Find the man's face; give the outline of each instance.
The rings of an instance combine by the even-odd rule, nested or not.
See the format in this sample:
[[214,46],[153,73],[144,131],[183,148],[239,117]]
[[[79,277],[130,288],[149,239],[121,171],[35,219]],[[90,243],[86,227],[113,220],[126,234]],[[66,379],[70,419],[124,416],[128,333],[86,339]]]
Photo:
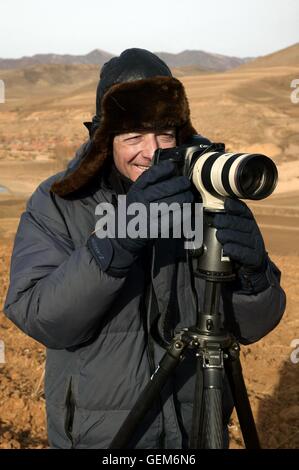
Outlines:
[[159,148],[170,148],[176,146],[175,130],[170,129],[168,130],[154,133],[144,132],[133,132],[124,134],[120,134],[114,137],[113,144],[113,156],[116,167],[123,175],[134,181],[145,171],[150,167],[155,150]]

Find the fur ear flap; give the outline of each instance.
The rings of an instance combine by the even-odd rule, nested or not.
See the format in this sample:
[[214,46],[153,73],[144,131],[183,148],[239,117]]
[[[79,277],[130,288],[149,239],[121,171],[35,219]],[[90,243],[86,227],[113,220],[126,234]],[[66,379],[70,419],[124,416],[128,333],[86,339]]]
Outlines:
[[86,153],[77,166],[70,171],[65,173],[61,180],[53,183],[51,191],[61,197],[65,197],[75,192],[88,184],[95,175],[99,174],[104,162],[112,152],[112,143],[114,135],[141,129],[151,131],[172,128],[177,128],[178,146],[183,143],[197,131],[191,125],[188,101],[182,83],[177,79],[170,77],[155,77],[148,79],[143,79],[114,85],[105,94],[102,101],[102,111],[100,124],[96,131]]
[[[97,134],[97,146],[93,140],[91,145],[88,149],[86,153],[77,166],[70,172],[66,172],[62,179],[54,182],[51,187],[51,191],[61,197],[65,197],[73,193],[87,185],[89,182],[100,170],[108,156],[109,149],[110,145],[109,144],[110,136],[102,132]],[[102,150],[98,151],[100,147]]]

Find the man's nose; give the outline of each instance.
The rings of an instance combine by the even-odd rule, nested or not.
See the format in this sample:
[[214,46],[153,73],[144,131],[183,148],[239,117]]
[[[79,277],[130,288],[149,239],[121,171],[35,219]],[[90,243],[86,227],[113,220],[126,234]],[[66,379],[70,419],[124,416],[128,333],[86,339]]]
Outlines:
[[143,157],[151,160],[154,156],[154,152],[159,148],[157,136],[154,134],[150,133],[145,135],[143,148],[142,151]]

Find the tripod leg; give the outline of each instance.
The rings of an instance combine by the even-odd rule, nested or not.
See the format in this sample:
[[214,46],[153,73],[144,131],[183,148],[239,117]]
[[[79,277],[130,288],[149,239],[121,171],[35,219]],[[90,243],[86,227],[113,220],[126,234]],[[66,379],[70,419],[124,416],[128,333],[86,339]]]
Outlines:
[[226,363],[226,371],[233,397],[235,406],[243,437],[246,449],[257,449],[261,448],[249,400],[242,372],[242,368],[239,356],[239,347],[236,343],[230,351],[230,358]]
[[201,422],[199,436],[199,444],[198,448],[203,449],[223,449],[222,395],[224,367],[223,360],[223,352],[218,343],[209,343],[203,352],[202,360],[203,374],[203,392],[202,405]]
[[110,445],[109,449],[117,449],[126,448],[133,436],[137,427],[151,406],[173,371],[179,364],[183,356],[183,352],[187,348],[188,344],[175,337],[167,351],[160,362],[154,374],[127,417]]
[[196,376],[195,391],[193,405],[192,428],[191,432],[190,445],[190,449],[199,449],[199,440],[201,424],[202,408],[203,384],[203,377],[202,364],[200,359],[198,357],[197,364]]
[[223,449],[223,428],[222,397],[223,375],[223,368],[205,368],[203,372],[203,377],[204,381],[203,388],[202,424],[200,434],[200,448],[211,449]]

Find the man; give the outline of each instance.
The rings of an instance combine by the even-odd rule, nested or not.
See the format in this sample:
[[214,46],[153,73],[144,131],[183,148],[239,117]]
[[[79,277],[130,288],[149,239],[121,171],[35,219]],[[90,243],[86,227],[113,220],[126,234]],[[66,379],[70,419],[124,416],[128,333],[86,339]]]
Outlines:
[[[194,201],[190,181],[184,176],[175,176],[175,168],[171,162],[150,166],[153,153],[158,147],[167,148],[183,144],[196,132],[190,121],[188,102],[182,84],[172,77],[170,70],[158,57],[143,49],[129,49],[103,66],[97,92],[97,111],[92,123],[86,123],[91,139],[81,147],[65,172],[53,176],[41,184],[29,199],[26,210],[21,217],[12,256],[10,285],[5,304],[5,314],[25,332],[47,347],[45,389],[47,408],[49,442],[52,448],[107,448],[147,383],[164,353],[163,348],[152,338],[151,329],[157,318],[165,327],[165,334],[170,336],[178,324],[190,326],[196,323],[196,309],[190,267],[181,239],[159,239],[119,237],[99,239],[95,231],[95,209],[99,203],[111,202],[118,211],[117,196],[127,194],[127,204],[138,202],[148,208],[152,202],[177,202],[181,205]],[[244,344],[256,341],[273,329],[283,315],[286,298],[279,284],[280,273],[267,256],[259,230],[250,211],[243,203],[228,198],[226,204],[227,214],[219,215],[215,223],[218,228],[217,236],[224,246],[226,253],[242,265],[237,280],[224,291],[220,309],[225,317],[233,316],[234,332]],[[180,366],[161,392],[160,397],[144,419],[130,444],[130,448],[188,448],[191,427],[196,359],[191,355]],[[229,390],[225,382],[223,425],[225,433],[232,406]],[[203,299],[203,280],[195,279],[199,305]]]

